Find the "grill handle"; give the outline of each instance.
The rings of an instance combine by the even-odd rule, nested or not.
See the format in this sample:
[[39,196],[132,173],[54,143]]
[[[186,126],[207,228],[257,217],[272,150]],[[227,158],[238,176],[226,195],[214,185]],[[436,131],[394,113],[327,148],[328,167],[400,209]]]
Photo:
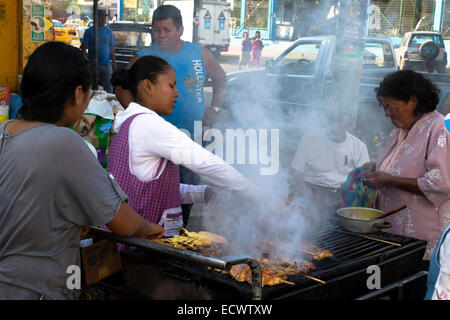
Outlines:
[[262,300],[262,275],[260,266],[256,259],[246,255],[239,255],[224,257],[220,259],[189,250],[184,250],[139,238],[131,237],[121,237],[114,234],[110,231],[95,227],[91,227],[89,234],[101,237],[149,251],[153,251],[164,254],[180,258],[211,267],[229,271],[234,264],[248,264],[252,273],[252,300]]
[[229,271],[233,265],[240,264],[248,264],[251,270],[252,274],[252,281],[251,285],[252,289],[252,300],[262,300],[262,274],[261,269],[259,263],[255,259],[245,255],[233,255],[235,256],[222,257],[225,262],[225,271]]

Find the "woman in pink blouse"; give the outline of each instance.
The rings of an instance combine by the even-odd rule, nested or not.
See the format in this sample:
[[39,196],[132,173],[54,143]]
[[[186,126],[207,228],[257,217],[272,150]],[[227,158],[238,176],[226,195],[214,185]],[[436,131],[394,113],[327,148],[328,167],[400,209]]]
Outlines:
[[377,208],[385,212],[399,207],[406,204],[408,208],[386,219],[394,226],[388,232],[412,237],[428,241],[424,259],[429,260],[441,234],[450,221],[450,148],[449,133],[446,129],[443,116],[436,109],[439,99],[440,90],[429,80],[425,78],[420,74],[410,70],[401,70],[393,73],[385,77],[376,90],[378,99],[383,107],[386,117],[390,118],[395,127],[392,131],[384,148],[378,156],[377,163],[364,165],[374,171],[363,181],[368,186],[379,190],[378,203]]

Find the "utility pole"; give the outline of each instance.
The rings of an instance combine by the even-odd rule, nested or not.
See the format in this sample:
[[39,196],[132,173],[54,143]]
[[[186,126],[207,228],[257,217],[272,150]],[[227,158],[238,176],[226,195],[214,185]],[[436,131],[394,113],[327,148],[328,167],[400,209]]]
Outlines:
[[117,5],[117,20],[119,21],[123,20],[124,2],[123,4],[124,0],[118,0]]
[[341,0],[335,5],[339,5],[339,12],[336,29],[336,48],[335,59],[333,67],[333,77],[334,89],[331,93],[331,98],[336,102],[336,106],[342,112],[352,117],[352,125],[349,131],[355,132],[356,126],[356,121],[359,97],[360,83],[362,72],[364,44],[364,39],[367,33],[367,19],[369,0]]
[[93,48],[94,52],[93,69],[94,70],[93,75],[94,78],[93,87],[94,90],[98,89],[99,82],[98,61],[98,0],[94,0],[93,7],[93,17],[94,37],[93,41],[94,43]]

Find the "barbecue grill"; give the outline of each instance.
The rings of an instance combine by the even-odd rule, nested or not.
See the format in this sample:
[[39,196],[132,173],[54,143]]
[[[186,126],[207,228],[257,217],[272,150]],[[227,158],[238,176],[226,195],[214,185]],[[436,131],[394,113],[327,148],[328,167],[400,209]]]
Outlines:
[[[91,232],[92,234],[135,246],[136,250],[125,251],[121,253],[123,266],[124,286],[127,291],[140,294],[144,297],[154,299],[281,299],[353,299],[371,292],[367,285],[367,280],[371,274],[366,269],[372,265],[377,265],[381,272],[381,288],[414,274],[425,252],[426,241],[403,236],[381,233],[370,235],[364,235],[347,232],[338,225],[333,225],[327,229],[310,236],[308,241],[321,248],[329,250],[333,253],[333,257],[318,261],[312,261],[317,269],[308,273],[308,277],[302,274],[288,276],[287,280],[295,285],[285,284],[261,287],[261,271],[256,259],[246,255],[217,258],[208,256],[192,251],[179,249],[136,238],[120,238],[107,231],[95,228]],[[229,270],[231,266],[240,263],[248,263],[252,271],[252,284],[239,282],[219,270]]]

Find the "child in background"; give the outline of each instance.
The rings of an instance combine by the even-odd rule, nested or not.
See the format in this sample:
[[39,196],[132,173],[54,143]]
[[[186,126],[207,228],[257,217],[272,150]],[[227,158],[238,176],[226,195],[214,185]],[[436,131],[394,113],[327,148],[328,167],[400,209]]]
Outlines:
[[243,37],[241,43],[241,54],[239,62],[239,68],[240,70],[242,65],[246,65],[248,69],[249,66],[250,58],[250,52],[252,49],[252,43],[250,39],[249,40],[249,36],[248,32],[243,32]]
[[251,40],[252,44],[251,51],[251,62],[256,65],[257,68],[259,68],[261,54],[263,47],[264,47],[263,42],[261,39],[260,31],[256,31],[255,34],[254,38]]

